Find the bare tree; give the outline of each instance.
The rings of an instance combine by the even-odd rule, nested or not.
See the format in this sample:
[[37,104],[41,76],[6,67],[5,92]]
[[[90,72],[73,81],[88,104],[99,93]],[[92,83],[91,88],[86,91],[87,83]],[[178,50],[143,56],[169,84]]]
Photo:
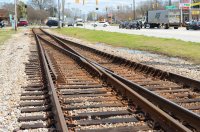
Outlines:
[[6,4],[5,4],[1,7],[6,10],[10,13],[14,13],[14,4],[8,3]]
[[30,5],[29,4],[27,9],[28,17],[28,21],[33,23],[40,24],[44,24],[47,19],[50,15],[48,11],[37,9],[34,8]]
[[52,5],[55,5],[54,0],[31,0],[30,3],[34,8],[39,8],[41,10],[47,9],[54,6]]

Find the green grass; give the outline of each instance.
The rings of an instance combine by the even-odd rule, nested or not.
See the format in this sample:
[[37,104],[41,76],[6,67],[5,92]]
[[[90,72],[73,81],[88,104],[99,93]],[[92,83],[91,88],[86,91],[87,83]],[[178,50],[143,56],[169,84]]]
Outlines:
[[119,24],[110,24],[110,26],[119,26]]
[[4,29],[0,29],[0,46],[8,39],[12,36],[11,35],[15,33],[15,31],[10,29],[6,29],[2,28]]
[[132,35],[119,33],[115,33],[102,31],[97,31],[85,29],[75,28],[63,28],[61,29],[52,29],[52,30],[57,32],[63,34],[85,40],[95,43],[99,42],[102,43],[108,44],[113,46],[122,47],[126,47],[132,49],[147,51],[149,51],[155,53],[164,54],[170,56],[183,58],[187,60],[189,60],[195,63],[200,63],[200,43],[187,42],[179,40],[173,39],[166,39],[162,38],[148,37],[140,35]]

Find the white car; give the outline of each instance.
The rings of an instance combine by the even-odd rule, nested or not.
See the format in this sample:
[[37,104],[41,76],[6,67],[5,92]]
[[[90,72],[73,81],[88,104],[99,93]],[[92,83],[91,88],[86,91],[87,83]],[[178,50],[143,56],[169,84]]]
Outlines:
[[91,24],[95,27],[100,26],[105,27],[109,26],[109,23],[107,22],[97,22],[93,24]]
[[76,21],[76,26],[84,26],[84,23],[80,21],[78,21],[77,23]]

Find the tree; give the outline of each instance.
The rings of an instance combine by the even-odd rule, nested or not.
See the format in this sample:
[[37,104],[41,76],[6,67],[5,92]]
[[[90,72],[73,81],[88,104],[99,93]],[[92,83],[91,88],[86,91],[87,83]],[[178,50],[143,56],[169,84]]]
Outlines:
[[45,21],[50,15],[48,11],[37,9],[34,8],[30,5],[28,5],[27,11],[28,17],[28,21],[31,22],[39,24],[44,24]]
[[57,8],[53,7],[50,7],[47,11],[48,11],[51,17],[56,17],[57,11],[58,13]]
[[28,20],[33,22],[36,23],[43,24],[48,18],[49,17],[51,16],[54,17],[56,16],[57,10],[54,6],[55,5],[54,0],[30,0],[28,8]]
[[10,13],[14,14],[14,4],[7,3],[3,5],[2,8],[6,10]]
[[27,19],[27,6],[24,2],[20,1],[18,4],[17,11],[18,9],[18,20],[19,18],[23,18]]
[[37,8],[41,10],[48,9],[51,7],[53,7],[54,4],[55,6],[54,0],[32,0],[30,1],[30,5],[31,5],[35,8]]

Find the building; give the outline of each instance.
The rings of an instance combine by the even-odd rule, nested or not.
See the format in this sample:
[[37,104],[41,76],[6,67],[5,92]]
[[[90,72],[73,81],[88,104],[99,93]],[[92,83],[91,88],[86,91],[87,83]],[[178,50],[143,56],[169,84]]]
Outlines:
[[179,6],[182,12],[182,22],[192,20],[199,20],[200,18],[200,1],[196,0],[180,0],[180,4]]
[[0,9],[0,21],[4,20],[5,21],[9,21],[9,12],[8,11],[4,9]]
[[191,11],[190,12],[192,21],[193,20],[200,20],[200,4],[200,0],[199,1],[197,0],[196,0],[192,2],[190,8],[191,6]]

